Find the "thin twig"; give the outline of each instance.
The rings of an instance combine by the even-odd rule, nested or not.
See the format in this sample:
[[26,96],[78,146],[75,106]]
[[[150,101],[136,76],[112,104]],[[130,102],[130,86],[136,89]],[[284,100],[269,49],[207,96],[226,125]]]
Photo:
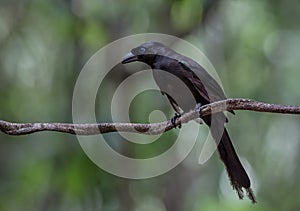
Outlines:
[[[53,131],[81,135],[94,135],[102,133],[117,132],[115,131],[124,132],[129,132],[146,134],[151,135],[161,134],[174,128],[174,125],[169,121],[149,124],[129,123],[105,123],[85,124],[51,123],[13,123],[1,120],[0,121],[0,131],[10,135],[23,135],[43,131]],[[293,106],[264,103],[248,99],[237,98],[233,99],[228,99],[201,106],[200,116],[204,116],[224,111],[241,110],[247,110],[261,112],[267,112],[289,114],[300,114],[300,106]],[[198,110],[193,110],[186,113],[177,120],[175,125],[177,126],[188,122],[199,117]]]

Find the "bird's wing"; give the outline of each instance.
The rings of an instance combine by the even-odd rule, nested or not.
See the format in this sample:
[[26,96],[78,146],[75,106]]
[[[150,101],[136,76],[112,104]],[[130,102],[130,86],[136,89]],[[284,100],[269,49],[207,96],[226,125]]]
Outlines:
[[[215,79],[207,73],[203,67],[189,58],[185,57],[184,60],[183,60],[179,61],[179,64],[186,70],[190,72],[192,72],[194,77],[191,77],[191,81],[204,98],[208,101],[208,103],[222,100],[226,99],[225,95],[222,89]],[[230,111],[233,114],[235,114],[233,110]],[[188,60],[188,64],[185,60]]]
[[183,59],[179,61],[179,64],[186,70],[193,73],[193,77],[191,77],[191,81],[204,98],[209,102],[212,102],[226,99],[225,95],[221,87],[211,75],[207,73],[205,69],[200,65],[192,60],[186,57],[183,58]]

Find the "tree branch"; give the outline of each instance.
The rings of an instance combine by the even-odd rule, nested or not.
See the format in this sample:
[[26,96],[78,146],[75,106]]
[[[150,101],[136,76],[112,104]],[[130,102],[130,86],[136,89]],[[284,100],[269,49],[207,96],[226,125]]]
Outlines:
[[[151,135],[161,134],[174,128],[174,125],[169,121],[149,124],[129,123],[106,123],[84,124],[53,123],[13,123],[1,120],[0,121],[0,131],[9,135],[23,135],[43,131],[53,131],[81,135],[94,135],[102,133],[117,132],[115,131],[124,132],[129,132],[146,134]],[[300,106],[293,106],[264,103],[248,99],[234,98],[236,99],[227,99],[202,106],[200,112],[201,116],[204,116],[224,111],[239,110],[247,110],[261,112],[267,112],[289,114],[300,114]],[[193,110],[184,114],[179,118],[177,120],[175,125],[177,126],[188,122],[199,117],[197,110]]]

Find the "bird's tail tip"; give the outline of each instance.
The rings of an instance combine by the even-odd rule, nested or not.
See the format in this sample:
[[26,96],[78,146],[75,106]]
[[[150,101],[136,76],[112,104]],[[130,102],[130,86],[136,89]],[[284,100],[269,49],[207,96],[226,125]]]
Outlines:
[[246,189],[248,198],[252,201],[253,204],[257,203],[255,196],[251,188],[248,188]]
[[[244,194],[243,187],[237,184],[232,185],[233,187],[233,189],[235,189],[238,195],[239,199],[243,199],[244,198]],[[250,187],[248,188],[244,188],[246,191],[247,197],[251,200],[253,204],[257,203],[255,196],[252,189]]]

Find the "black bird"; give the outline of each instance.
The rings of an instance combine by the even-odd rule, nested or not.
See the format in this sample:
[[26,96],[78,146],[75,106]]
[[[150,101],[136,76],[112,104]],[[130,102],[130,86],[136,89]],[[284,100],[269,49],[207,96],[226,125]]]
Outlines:
[[[203,67],[193,60],[180,54],[160,43],[156,42],[146,42],[133,49],[127,54],[122,62],[124,64],[137,61],[145,63],[153,69],[153,76],[163,95],[167,97],[175,111],[180,114],[194,108],[197,105],[204,105],[213,102],[226,99],[223,91],[219,85],[206,71]],[[256,202],[254,194],[250,187],[250,180],[236,153],[224,124],[227,120],[223,113],[216,114],[202,117],[203,120],[210,128],[212,136],[218,146],[217,148],[221,159],[225,164],[232,186],[236,191],[240,199],[244,198],[243,189],[244,187],[250,200],[254,203]]]

